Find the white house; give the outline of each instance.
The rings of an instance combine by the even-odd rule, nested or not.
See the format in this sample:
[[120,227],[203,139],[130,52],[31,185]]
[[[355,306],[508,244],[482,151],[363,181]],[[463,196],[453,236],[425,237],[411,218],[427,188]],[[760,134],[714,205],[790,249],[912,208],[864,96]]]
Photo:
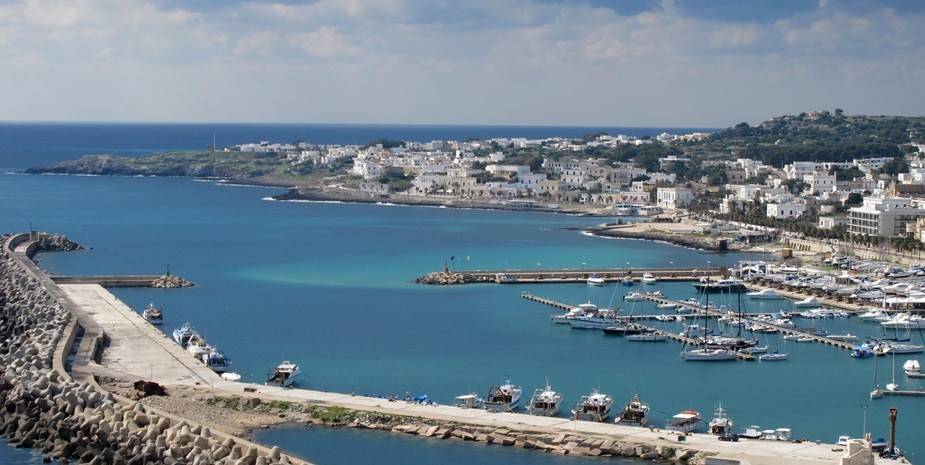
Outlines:
[[819,172],[814,172],[813,174],[805,175],[803,178],[803,182],[809,185],[809,192],[813,193],[818,192],[820,193],[825,192],[829,192],[835,189],[836,181],[835,175]]
[[768,203],[766,209],[766,216],[770,218],[782,219],[797,218],[806,212],[806,206],[803,204],[786,201],[788,202],[772,203]]
[[658,187],[656,197],[658,206],[664,209],[677,209],[687,207],[692,203],[693,198],[692,189],[680,187],[664,187],[659,189]]

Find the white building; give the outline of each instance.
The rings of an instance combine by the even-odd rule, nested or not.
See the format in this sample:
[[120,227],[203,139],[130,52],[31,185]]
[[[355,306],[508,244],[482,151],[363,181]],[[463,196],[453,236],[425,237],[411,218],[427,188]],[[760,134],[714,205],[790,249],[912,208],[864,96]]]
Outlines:
[[789,179],[795,179],[802,180],[807,175],[813,174],[816,169],[816,163],[809,161],[804,161],[800,162],[795,162],[785,165],[783,169]]
[[768,203],[766,207],[766,216],[770,218],[785,219],[797,218],[805,213],[806,207],[804,204],[787,201],[786,202],[772,203]]
[[830,192],[830,191],[834,190],[836,183],[836,176],[820,172],[815,172],[812,174],[806,175],[802,178],[804,183],[808,184],[809,192],[814,193]]
[[853,207],[848,211],[849,225],[849,232],[858,235],[867,235],[884,237],[888,238],[904,236],[907,230],[907,224],[914,224],[918,218],[925,217],[925,209],[921,209],[908,198],[890,198],[866,197],[860,207]]
[[691,189],[680,187],[664,187],[662,188],[658,188],[656,197],[658,206],[664,209],[675,209],[684,208],[692,204],[693,196]]
[[842,225],[848,224],[848,218],[839,216],[820,216],[818,222],[818,228],[828,230],[832,229],[837,226]]

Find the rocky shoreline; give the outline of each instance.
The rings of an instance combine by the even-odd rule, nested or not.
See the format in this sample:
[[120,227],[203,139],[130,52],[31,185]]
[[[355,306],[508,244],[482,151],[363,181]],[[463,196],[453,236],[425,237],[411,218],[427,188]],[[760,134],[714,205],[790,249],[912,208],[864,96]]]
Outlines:
[[643,240],[664,242],[684,247],[700,250],[716,252],[727,252],[736,251],[729,248],[726,243],[687,235],[672,234],[649,231],[629,231],[623,228],[603,227],[594,227],[583,230],[587,233],[599,237]]
[[73,317],[50,293],[15,260],[4,253],[0,260],[0,433],[12,447],[40,449],[45,461],[78,462],[93,465],[287,465],[293,462],[277,448],[262,454],[257,447],[240,444],[232,438],[214,434],[207,428],[156,413],[137,402],[121,401],[90,383],[79,383],[54,368],[55,353]]

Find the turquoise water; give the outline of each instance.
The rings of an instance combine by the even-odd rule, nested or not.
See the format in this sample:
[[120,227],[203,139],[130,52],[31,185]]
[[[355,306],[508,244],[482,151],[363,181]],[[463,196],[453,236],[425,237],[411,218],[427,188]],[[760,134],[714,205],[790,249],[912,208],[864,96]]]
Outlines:
[[321,465],[352,465],[369,463],[415,465],[462,463],[469,465],[590,465],[597,464],[638,465],[640,461],[627,459],[596,459],[546,454],[518,448],[495,446],[478,443],[415,437],[390,433],[364,430],[326,428],[322,427],[307,428],[299,426],[287,426],[255,433],[256,441],[271,442],[292,453]]
[[[304,375],[300,382],[306,388],[380,395],[426,394],[441,403],[470,390],[481,392],[508,377],[530,393],[547,379],[571,402],[596,387],[622,402],[637,391],[651,404],[657,422],[690,406],[708,416],[717,401],[728,407],[737,426],[792,427],[796,436],[833,442],[839,434],[860,434],[865,404],[870,404],[869,424],[876,435],[885,435],[887,407],[900,407],[899,443],[917,451],[925,441],[925,409],[920,399],[867,400],[877,365],[881,384],[890,377],[889,360],[851,360],[845,352],[825,346],[764,341],[790,351],[792,360],[779,363],[687,363],[680,361],[676,343],[640,344],[549,323],[552,309],[520,299],[522,290],[576,304],[588,300],[607,305],[615,289],[572,285],[426,287],[413,284],[414,277],[439,268],[452,255],[451,266],[462,268],[513,268],[607,266],[698,266],[731,264],[742,255],[705,253],[652,242],[590,238],[572,229],[604,220],[547,214],[364,205],[270,202],[261,199],[280,191],[270,188],[221,186],[184,179],[1,175],[0,180],[0,230],[23,230],[32,222],[38,229],[65,232],[92,250],[42,256],[44,267],[61,274],[159,273],[167,267],[198,285],[184,290],[119,289],[114,292],[136,310],[152,301],[166,310],[165,332],[187,321],[234,360],[234,369],[254,382],[283,357],[301,363]],[[851,320],[799,321],[800,326],[818,325],[834,332],[877,335],[876,328]],[[689,283],[662,283],[656,286],[672,297],[689,297],[694,292]],[[307,442],[318,431],[271,431],[261,436],[271,443],[304,434]],[[750,311],[774,310],[790,305],[786,301],[750,303]],[[652,313],[651,304],[618,303],[627,311]],[[457,451],[461,462],[480,460]],[[900,375],[900,385],[915,385]]]

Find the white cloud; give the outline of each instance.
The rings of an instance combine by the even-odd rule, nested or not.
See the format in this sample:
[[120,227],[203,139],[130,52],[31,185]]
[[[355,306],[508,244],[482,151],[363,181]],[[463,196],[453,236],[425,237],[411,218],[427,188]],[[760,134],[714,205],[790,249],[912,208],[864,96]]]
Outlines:
[[671,1],[637,14],[621,14],[585,3],[523,0],[319,0],[307,3],[231,3],[206,11],[169,7],[156,0],[21,0],[0,6],[0,119],[123,119],[423,122],[715,125],[826,106],[881,113],[920,111],[925,105],[923,17],[882,8],[862,14],[841,10],[834,3],[775,22],[725,21],[685,16]]

